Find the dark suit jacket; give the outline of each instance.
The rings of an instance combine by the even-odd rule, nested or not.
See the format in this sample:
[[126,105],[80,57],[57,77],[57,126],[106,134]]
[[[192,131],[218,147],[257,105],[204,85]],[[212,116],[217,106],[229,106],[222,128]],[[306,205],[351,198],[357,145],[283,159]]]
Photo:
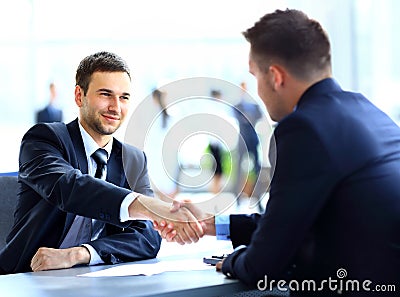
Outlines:
[[20,151],[20,163],[19,178],[20,186],[14,225],[7,239],[7,245],[0,253],[0,269],[5,273],[12,273],[30,271],[30,261],[39,247],[47,247],[58,248],[69,230],[76,214],[104,221],[106,235],[90,243],[107,264],[151,258],[155,257],[159,249],[161,240],[149,221],[138,220],[120,223],[119,218],[121,202],[131,190],[148,195],[152,195],[147,173],[146,160],[144,153],[134,147],[124,144],[114,139],[112,151],[108,163],[107,182],[88,175],[88,166],[77,119],[67,125],[62,123],[38,124],[29,130],[23,138]]
[[50,105],[48,105],[43,109],[37,112],[36,118],[36,122],[38,123],[42,123],[61,122],[62,120],[63,115],[62,110],[61,110]]
[[[230,229],[233,246],[244,244],[247,248],[236,251],[223,262],[223,272],[241,280],[254,287],[260,279],[277,280],[283,279],[318,280],[339,279],[336,274],[341,267],[347,271],[347,280],[372,280],[372,285],[397,283],[398,288],[400,277],[400,130],[396,124],[360,94],[344,92],[333,79],[326,79],[310,87],[302,97],[295,111],[286,117],[279,123],[274,132],[277,160],[271,162],[275,167],[270,189],[270,197],[265,215],[230,216]],[[323,293],[324,297],[332,292],[328,290]],[[304,292],[308,297],[311,292]]]

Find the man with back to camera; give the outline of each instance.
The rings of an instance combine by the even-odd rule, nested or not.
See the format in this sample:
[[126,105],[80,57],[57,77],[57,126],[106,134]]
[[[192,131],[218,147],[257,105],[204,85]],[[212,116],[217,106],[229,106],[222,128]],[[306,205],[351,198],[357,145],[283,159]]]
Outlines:
[[37,124],[24,135],[21,145],[19,163],[19,178],[20,186],[14,224],[7,238],[7,245],[0,252],[0,274],[68,268],[78,264],[87,264],[92,265],[100,263],[112,264],[156,257],[161,239],[148,220],[159,220],[167,215],[172,220],[182,221],[179,241],[188,243],[202,235],[202,227],[197,223],[186,223],[195,219],[187,209],[174,218],[169,213],[170,204],[148,197],[152,194],[147,173],[146,157],[143,152],[136,148],[120,142],[111,135],[121,126],[128,112],[131,84],[130,71],[125,61],[115,54],[107,52],[100,52],[82,59],[76,74],[75,101],[79,109],[79,118],[66,125],[65,123]]
[[[254,288],[265,289],[281,280],[298,280],[300,288],[292,287],[291,295],[322,296],[341,294],[345,296],[385,296],[376,285],[395,285],[399,290],[400,257],[400,129],[391,119],[360,94],[343,91],[332,77],[330,43],[326,34],[317,21],[310,19],[300,11],[287,9],[283,11],[279,10],[264,16],[251,28],[243,33],[250,44],[249,69],[257,81],[258,92],[272,119],[279,123],[274,131],[275,148],[270,152],[271,162],[274,170],[270,188],[270,197],[264,214],[222,216],[203,213],[198,207],[188,202],[176,203],[174,210],[184,206],[192,210],[197,218],[203,219],[206,224],[206,234],[221,236],[231,239],[235,251],[216,266],[227,276],[238,279]],[[178,232],[170,223],[156,226],[163,237],[171,241]],[[314,280],[317,288],[301,287],[303,280]],[[353,280],[358,281],[359,287],[353,287]]]

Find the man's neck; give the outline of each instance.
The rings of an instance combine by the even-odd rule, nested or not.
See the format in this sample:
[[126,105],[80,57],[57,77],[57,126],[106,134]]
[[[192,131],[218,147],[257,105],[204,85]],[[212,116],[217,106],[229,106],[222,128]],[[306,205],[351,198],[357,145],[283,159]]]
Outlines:
[[105,147],[110,141],[112,139],[112,135],[102,135],[98,133],[95,132],[91,129],[84,123],[83,124],[80,120],[80,123],[82,127],[90,136],[98,145],[101,148]]

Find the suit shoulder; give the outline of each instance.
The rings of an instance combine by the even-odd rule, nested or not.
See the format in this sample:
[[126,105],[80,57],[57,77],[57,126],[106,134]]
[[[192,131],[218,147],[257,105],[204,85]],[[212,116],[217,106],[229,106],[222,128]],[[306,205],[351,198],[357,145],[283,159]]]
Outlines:
[[296,110],[290,114],[280,121],[276,128],[276,131],[286,130],[287,129],[291,129],[296,126],[296,130],[307,127],[307,129],[311,128],[311,129],[316,125],[316,121],[305,112]]
[[138,148],[134,146],[127,144],[123,144],[122,149],[125,150],[126,153],[130,155],[134,155],[141,158],[144,158],[144,152]]
[[65,124],[61,122],[55,122],[53,123],[40,123],[36,124],[29,129],[26,133],[25,136],[36,135],[40,135],[44,136],[47,134],[52,134],[61,135],[68,132]]
[[122,142],[114,138],[114,144],[122,149],[122,154],[125,156],[134,156],[137,158],[144,158],[144,152],[140,149],[132,145],[126,143],[122,143]]
[[21,149],[27,145],[35,145],[39,142],[54,146],[60,149],[64,147],[69,147],[72,145],[71,140],[67,128],[65,124],[60,122],[53,123],[40,123],[36,124],[29,129],[22,138]]

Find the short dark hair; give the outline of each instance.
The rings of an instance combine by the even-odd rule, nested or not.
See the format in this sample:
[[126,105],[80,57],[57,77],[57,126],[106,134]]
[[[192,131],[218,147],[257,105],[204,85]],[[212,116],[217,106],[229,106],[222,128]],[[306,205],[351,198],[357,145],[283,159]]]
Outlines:
[[266,70],[272,62],[280,62],[284,66],[295,76],[299,78],[308,79],[314,73],[331,67],[331,56],[329,39],[326,33],[318,22],[309,18],[306,14],[297,10],[288,9],[284,10],[278,10],[262,17],[254,26],[242,33],[251,46],[251,53],[257,64],[261,69]]
[[92,74],[95,72],[126,72],[131,80],[130,71],[128,65],[122,58],[115,54],[109,52],[103,51],[88,56],[83,59],[80,63],[77,69],[76,74],[76,85],[79,85],[83,90],[85,96],[88,89]]

